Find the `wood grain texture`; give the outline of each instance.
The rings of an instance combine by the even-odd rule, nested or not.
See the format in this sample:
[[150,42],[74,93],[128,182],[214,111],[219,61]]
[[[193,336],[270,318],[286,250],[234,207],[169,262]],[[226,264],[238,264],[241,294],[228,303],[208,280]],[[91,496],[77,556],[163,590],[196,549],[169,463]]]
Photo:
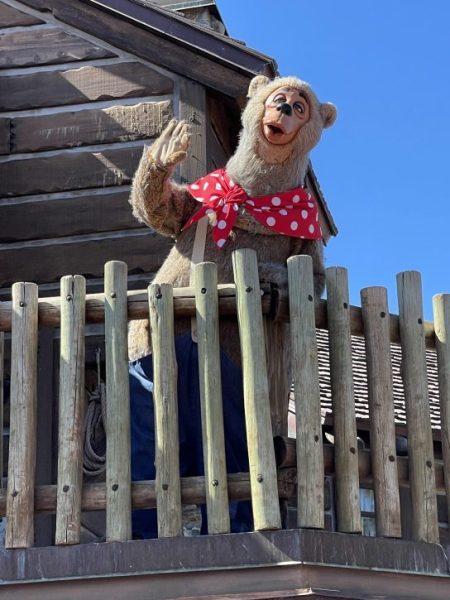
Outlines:
[[11,137],[10,130],[11,120],[8,118],[0,118],[0,154],[10,154],[10,149]]
[[107,496],[106,519],[106,541],[125,541],[131,538],[131,477],[130,408],[127,340],[127,265],[120,261],[110,261],[105,266],[105,334],[106,356],[106,386],[107,408],[106,431],[107,440],[106,459],[106,492]]
[[386,288],[374,287],[361,290],[361,302],[365,333],[365,346],[366,350],[370,422],[370,444],[372,452],[372,465],[375,500],[376,524],[377,535],[387,537],[401,537],[400,499],[396,451],[396,439],[394,405],[392,372],[389,333],[387,293]]
[[5,361],[5,356],[4,339],[5,337],[4,332],[0,332],[0,489],[3,488],[4,465],[3,442],[4,418],[4,377],[5,371],[4,367]]
[[122,260],[128,264],[130,273],[143,272],[156,272],[169,251],[173,243],[171,239],[160,236],[146,227],[135,231],[131,230],[129,235],[111,234],[105,233],[100,235],[82,236],[48,240],[44,243],[28,242],[21,244],[5,244],[0,246],[0,287],[4,287],[22,278],[40,283],[55,281],[65,274],[77,272],[87,277],[102,277],[104,264],[109,260]]
[[141,228],[145,226],[140,224],[132,214],[129,202],[129,187],[121,188],[96,189],[78,192],[67,192],[57,193],[44,197],[40,196],[22,197],[16,201],[0,202],[0,222],[8,223],[8,227],[3,228],[0,232],[0,243],[15,242],[72,236]]
[[85,403],[85,387],[84,383],[85,363],[85,306],[86,282],[82,276],[64,276],[61,280],[61,322],[60,345],[59,394],[58,474],[55,544],[59,545],[76,544],[80,542],[80,531],[82,483],[83,443]]
[[208,528],[208,534],[229,533],[230,529],[224,432],[221,374],[217,280],[217,266],[213,263],[199,263],[194,270],[197,333],[199,362],[199,371],[202,431]]
[[48,28],[6,32],[0,35],[0,69],[62,63],[113,57],[117,55],[112,52],[57,27]]
[[7,524],[5,548],[28,548],[34,543],[34,499],[36,444],[37,365],[38,307],[38,287],[31,283],[16,283],[13,287],[13,311],[11,356],[10,431],[7,500]]
[[436,346],[438,365],[439,396],[441,415],[441,438],[445,483],[448,522],[450,523],[450,294],[438,294],[433,297],[433,306],[436,340]]
[[172,81],[163,75],[148,67],[138,62],[121,62],[100,66],[82,66],[75,68],[47,71],[11,76],[0,76],[0,110],[17,110],[51,106],[65,105],[120,98],[170,94],[173,87]]
[[153,394],[155,421],[155,451],[158,537],[182,536],[180,470],[179,459],[178,415],[177,376],[177,365],[175,353],[174,332],[173,297],[172,285],[167,284],[151,284],[148,289],[148,296],[151,331],[154,380]]
[[[69,113],[65,112],[56,114],[14,118],[12,122],[14,137],[11,152],[26,152],[43,151],[58,148],[66,148],[115,142],[124,142],[157,137],[172,116],[172,103],[168,100],[160,102],[143,102],[132,106],[126,105],[120,105],[102,109],[87,109]],[[0,133],[2,129],[2,124],[0,120]]]
[[48,157],[41,158],[37,155],[31,158],[21,159],[0,163],[0,195],[6,197],[58,192],[68,190],[74,190],[127,184],[131,181],[142,153],[142,145],[125,148],[120,147],[96,152],[66,152]]
[[439,538],[434,470],[434,457],[429,408],[425,348],[421,283],[420,273],[412,271],[397,274],[400,332],[403,361],[403,378],[407,418],[408,438],[408,451],[410,459],[410,470],[412,505],[412,528],[415,541],[438,542]]
[[180,117],[189,123],[191,131],[191,141],[187,159],[180,164],[180,174],[182,183],[191,183],[207,173],[207,161],[206,152],[207,136],[206,93],[204,87],[190,80],[182,79],[180,82]]
[[350,533],[361,533],[361,519],[359,498],[358,451],[353,381],[351,336],[349,306],[348,275],[346,269],[340,268],[329,268],[326,272],[327,310],[329,333],[330,373],[332,396],[334,430],[336,451],[335,455],[336,465],[336,491],[338,531]]
[[297,497],[297,521],[298,527],[324,528],[324,478],[318,364],[314,317],[314,290],[312,260],[310,256],[295,256],[288,259],[289,298],[291,317],[291,345],[295,403],[296,407],[297,471],[298,486]]
[[242,365],[246,429],[251,481],[253,517],[255,530],[276,529],[281,526],[276,474],[276,467],[272,437],[269,391],[267,374],[265,346],[259,279],[256,251],[247,249],[234,251],[232,256],[234,277],[236,286],[238,319],[241,344]]
[[4,28],[22,26],[27,26],[31,25],[40,24],[44,22],[42,20],[34,16],[21,11],[13,7],[3,3],[0,3],[0,28]]

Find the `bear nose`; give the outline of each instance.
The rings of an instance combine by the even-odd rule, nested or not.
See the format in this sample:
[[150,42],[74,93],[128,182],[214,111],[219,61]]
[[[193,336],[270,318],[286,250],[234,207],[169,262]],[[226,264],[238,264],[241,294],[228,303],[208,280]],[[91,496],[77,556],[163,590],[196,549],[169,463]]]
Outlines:
[[291,117],[292,114],[292,108],[289,104],[285,102],[277,106],[277,110],[281,112],[281,113]]

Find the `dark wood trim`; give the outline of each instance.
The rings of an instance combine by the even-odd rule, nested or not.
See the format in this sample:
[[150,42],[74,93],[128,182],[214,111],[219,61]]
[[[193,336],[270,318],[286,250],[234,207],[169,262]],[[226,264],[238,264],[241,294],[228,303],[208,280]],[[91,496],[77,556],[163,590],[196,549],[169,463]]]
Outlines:
[[26,26],[38,24],[42,24],[44,22],[38,18],[21,11],[20,11],[13,7],[8,5],[1,2],[0,5],[0,28],[4,28],[22,26]]

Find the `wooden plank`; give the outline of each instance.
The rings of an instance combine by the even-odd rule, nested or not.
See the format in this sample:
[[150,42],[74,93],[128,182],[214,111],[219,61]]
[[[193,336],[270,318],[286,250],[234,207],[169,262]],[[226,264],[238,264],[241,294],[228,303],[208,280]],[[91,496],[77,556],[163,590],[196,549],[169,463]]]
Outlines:
[[289,299],[291,315],[291,336],[292,366],[294,381],[294,392],[296,408],[297,470],[298,487],[297,496],[297,521],[298,527],[324,528],[324,480],[319,381],[317,349],[314,319],[314,290],[312,260],[310,256],[295,256],[288,258]]
[[50,106],[68,105],[108,99],[170,94],[173,88],[172,81],[158,72],[138,62],[121,62],[100,66],[84,66],[62,70],[41,71],[22,75],[6,76],[0,76],[0,110],[17,110]]
[[64,63],[118,56],[112,52],[81,38],[58,27],[47,27],[22,31],[13,31],[0,34],[0,69]]
[[27,242],[23,244],[7,244],[0,246],[0,287],[5,287],[20,279],[32,280],[38,283],[55,281],[65,274],[77,272],[87,277],[101,276],[105,262],[112,259],[126,261],[131,272],[156,272],[172,246],[173,242],[170,238],[160,236],[146,227],[123,235],[117,233],[88,236],[81,236],[56,240],[52,239],[45,242]]
[[120,147],[96,152],[73,152],[69,151],[43,158],[38,155],[31,158],[12,160],[0,164],[0,195],[6,197],[58,192],[67,190],[93,188],[127,184],[131,181],[142,154],[142,145],[124,148]]
[[56,526],[55,543],[59,545],[78,544],[80,539],[81,499],[83,475],[82,475],[85,396],[84,374],[85,370],[85,303],[86,283],[84,277],[68,275],[61,278],[61,306],[59,410],[58,465]]
[[5,548],[27,548],[33,544],[34,534],[34,500],[36,441],[37,363],[38,307],[38,287],[31,283],[16,283],[13,287],[13,319],[12,328],[10,418],[10,431],[7,500],[7,524]]
[[10,154],[10,142],[11,138],[10,131],[11,120],[8,118],[0,118],[0,154]]
[[4,371],[5,357],[4,338],[5,336],[3,332],[0,332],[0,489],[4,488],[3,487],[4,464],[3,443],[4,419],[4,377],[5,369]]
[[3,3],[0,3],[0,28],[4,28],[20,26],[26,26],[38,24],[42,24],[44,22],[42,20],[32,15],[23,12],[13,7]]
[[14,135],[12,152],[26,152],[43,151],[56,148],[66,148],[115,142],[124,142],[156,137],[166,125],[172,116],[172,103],[168,100],[160,102],[143,102],[135,105],[117,106],[101,109],[90,109],[78,111],[28,117],[20,117],[12,119],[12,124]]
[[400,332],[403,361],[403,375],[408,433],[408,452],[410,459],[410,470],[412,505],[413,512],[412,519],[413,536],[416,541],[438,542],[439,538],[434,470],[434,456],[429,407],[425,349],[423,325],[423,314],[420,273],[412,271],[397,274]]
[[106,434],[107,438],[106,463],[106,541],[125,541],[131,538],[131,477],[130,412],[127,337],[127,264],[119,261],[109,261],[105,266],[105,334],[106,356],[106,389],[107,405]]
[[389,333],[387,293],[385,287],[364,288],[361,292],[362,313],[364,321],[370,420],[370,444],[372,452],[372,464],[376,519],[376,531],[378,536],[391,537],[402,537],[401,524],[399,487],[396,448],[396,439],[394,405],[392,372]]
[[333,267],[326,270],[327,309],[329,332],[330,373],[332,396],[334,431],[336,451],[336,491],[338,532],[361,533],[361,519],[359,497],[358,452],[352,365],[352,350],[349,307],[348,274],[346,269]]
[[0,222],[8,223],[8,227],[4,227],[0,232],[0,243],[63,237],[86,234],[107,232],[145,227],[139,223],[133,215],[128,201],[129,195],[129,187],[121,187],[116,190],[112,188],[106,189],[96,189],[79,192],[65,192],[42,196],[23,197],[0,203]]
[[206,145],[207,139],[206,131],[207,127],[206,104],[206,96],[204,87],[193,81],[182,78],[180,82],[180,117],[189,123],[191,130],[191,141],[187,159],[181,163],[180,168],[181,182],[188,183],[195,181],[202,176],[206,174],[207,170]]
[[151,284],[148,289],[148,297],[151,329],[154,382],[153,394],[155,419],[155,451],[157,515],[158,527],[158,537],[173,537],[182,535],[180,470],[179,463],[178,414],[177,379],[177,368],[174,338],[173,293],[171,284]]
[[199,263],[194,270],[195,293],[197,314],[196,323],[197,329],[202,427],[203,451],[205,470],[206,499],[208,520],[208,534],[229,533],[230,525],[227,484],[222,395],[219,332],[219,323],[217,281],[217,266],[213,263]]
[[442,452],[444,464],[445,483],[447,512],[447,519],[450,524],[450,294],[438,294],[433,297],[433,305],[436,340],[436,346],[438,365],[439,395],[441,415],[441,436]]
[[272,437],[270,406],[261,300],[256,251],[249,249],[243,249],[234,251],[232,257],[234,278],[236,286],[238,318],[241,346],[245,415],[251,483],[253,516],[255,530],[275,529],[281,528],[281,523],[276,476],[276,467]]

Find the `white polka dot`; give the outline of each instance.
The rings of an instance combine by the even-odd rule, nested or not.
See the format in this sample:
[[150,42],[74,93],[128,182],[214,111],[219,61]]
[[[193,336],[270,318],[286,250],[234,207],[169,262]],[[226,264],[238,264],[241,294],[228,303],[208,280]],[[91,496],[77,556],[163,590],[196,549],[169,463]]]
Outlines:
[[267,225],[272,226],[274,226],[276,223],[276,219],[273,217],[268,217],[266,221]]
[[212,195],[211,197],[210,195],[210,200],[216,200],[221,196],[216,195]]
[[213,173],[212,176],[218,178],[221,176],[217,173]]
[[247,203],[248,204],[252,206],[255,206],[255,204],[253,200],[248,200]]
[[234,204],[233,207],[234,210],[237,211],[239,210],[239,208],[237,204]]
[[197,190],[199,189],[199,185],[195,184],[193,184],[190,186],[193,190]]
[[295,231],[296,230],[298,229],[298,222],[294,221],[292,221],[290,225],[291,230]]
[[220,229],[225,229],[227,224],[225,220],[220,220],[219,222],[218,220],[217,227]]
[[218,191],[222,190],[222,185],[219,183],[217,183],[215,187],[216,187],[216,190],[220,190]]
[[314,203],[310,202],[308,202],[308,207],[310,208],[314,208]]
[[206,190],[209,186],[209,182],[205,182],[203,186],[203,190]]
[[315,229],[314,225],[311,224],[309,227],[309,231],[312,235],[315,231]]
[[302,210],[301,213],[302,218],[305,219],[308,217],[308,211],[304,210]]
[[220,239],[217,242],[217,246],[218,244],[219,248],[223,247],[223,244],[224,246],[226,240],[224,239]]
[[279,212],[280,215],[286,216],[288,214],[287,210],[283,209],[280,209]]
[[232,187],[234,187],[235,184],[234,183],[230,178],[229,182],[229,186]]
[[271,201],[273,206],[279,206],[281,203],[281,199],[278,197],[273,197]]
[[293,197],[293,201],[294,203],[298,203],[300,200],[300,196],[298,195],[294,195]]

